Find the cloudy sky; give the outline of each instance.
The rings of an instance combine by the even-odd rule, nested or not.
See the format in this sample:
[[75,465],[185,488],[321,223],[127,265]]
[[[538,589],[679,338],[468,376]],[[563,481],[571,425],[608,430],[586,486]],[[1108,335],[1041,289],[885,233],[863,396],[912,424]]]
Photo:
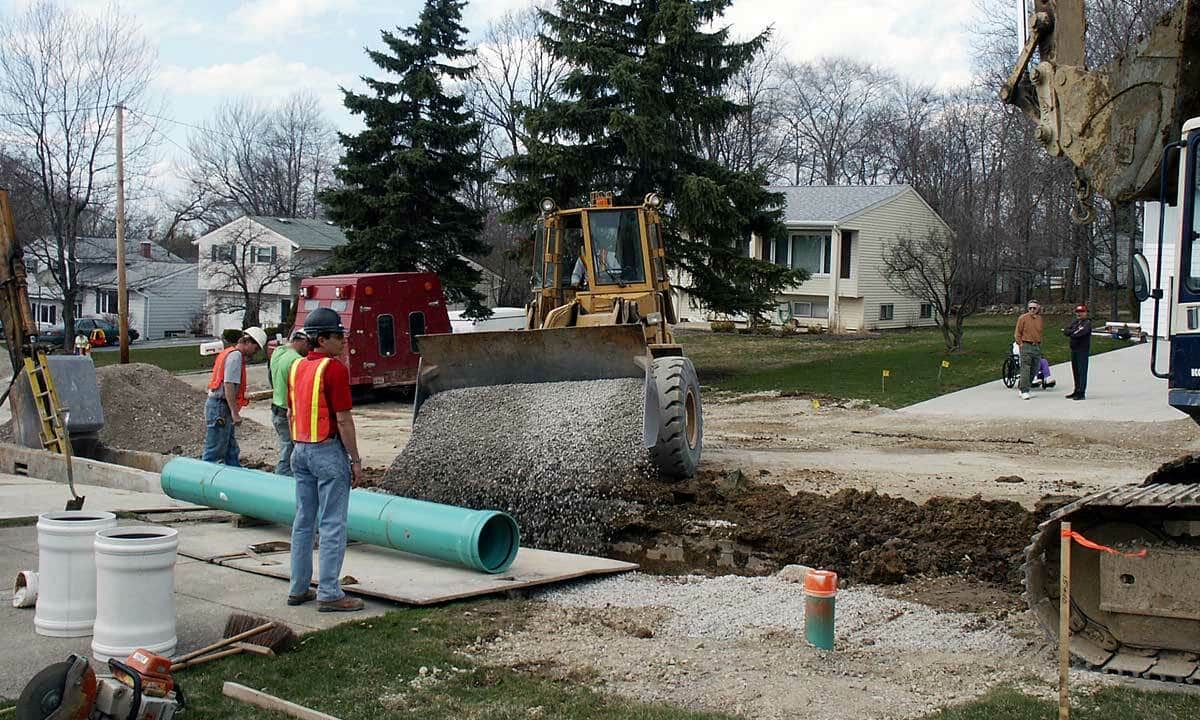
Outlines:
[[[205,121],[223,98],[242,96],[276,100],[302,88],[318,95],[335,124],[346,130],[357,126],[341,106],[340,86],[359,87],[358,76],[376,72],[364,54],[364,46],[379,47],[379,30],[412,24],[422,4],[416,0],[123,0],[118,5],[126,15],[136,18],[145,33],[158,44],[160,67],[158,82],[170,118],[190,125]],[[789,57],[800,60],[839,54],[870,60],[913,79],[949,87],[969,80],[971,60],[967,27],[974,3],[958,0],[735,0],[726,18],[738,35],[749,35],[771,25]],[[476,40],[491,19],[526,5],[529,0],[474,0],[465,9],[464,23]],[[189,130],[182,125],[164,126],[174,142],[185,146]],[[109,0],[67,0],[71,6],[84,9],[105,7]],[[29,0],[0,0],[7,13]],[[164,143],[164,153],[178,152],[176,147]]]

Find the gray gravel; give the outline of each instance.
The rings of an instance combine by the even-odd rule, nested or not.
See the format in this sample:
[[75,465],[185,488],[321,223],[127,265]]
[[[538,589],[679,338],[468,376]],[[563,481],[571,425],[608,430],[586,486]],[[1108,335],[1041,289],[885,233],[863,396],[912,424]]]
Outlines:
[[523,546],[592,554],[607,547],[614,518],[630,509],[621,498],[620,486],[652,477],[649,454],[642,445],[644,386],[638,379],[505,385],[446,391],[433,396],[422,406],[410,441],[385,475],[381,489],[398,495],[481,509],[500,509],[512,514],[519,524]]
[[[660,577],[634,573],[548,590],[535,596],[538,600],[567,607],[584,608],[666,608],[671,615],[658,634],[665,636],[721,640],[733,640],[780,628],[804,633],[804,596],[800,585],[773,577]],[[1027,644],[1011,636],[1002,626],[974,614],[940,612],[926,606],[885,597],[867,586],[839,590],[836,601],[835,634],[840,647],[872,646],[883,651],[914,652],[918,651],[975,652],[1007,657],[1017,656]]]

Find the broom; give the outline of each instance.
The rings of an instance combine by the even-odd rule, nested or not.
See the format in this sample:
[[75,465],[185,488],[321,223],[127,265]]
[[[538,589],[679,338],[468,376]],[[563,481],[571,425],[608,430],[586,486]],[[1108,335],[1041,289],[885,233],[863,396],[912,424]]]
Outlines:
[[262,617],[241,613],[234,613],[229,616],[223,633],[223,639],[208,646],[181,656],[172,666],[171,671],[179,670],[244,652],[270,656],[289,650],[297,643],[298,636],[292,629],[281,623]]

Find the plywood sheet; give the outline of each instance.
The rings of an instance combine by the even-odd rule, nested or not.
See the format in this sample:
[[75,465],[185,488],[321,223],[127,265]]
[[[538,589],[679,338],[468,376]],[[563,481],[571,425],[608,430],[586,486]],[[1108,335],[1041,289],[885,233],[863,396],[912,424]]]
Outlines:
[[[587,576],[626,572],[638,568],[636,564],[595,557],[526,548],[521,548],[515,561],[505,574],[491,575],[385,548],[352,543],[347,550],[342,572],[358,581],[344,586],[346,592],[415,605],[427,605],[549,584]],[[236,529],[225,523],[176,524],[179,531],[179,554],[239,570],[288,580],[290,576],[290,553],[286,551],[259,553],[254,557],[246,552],[247,547],[269,542],[289,542],[290,528],[271,526]],[[314,569],[318,564],[314,552]]]

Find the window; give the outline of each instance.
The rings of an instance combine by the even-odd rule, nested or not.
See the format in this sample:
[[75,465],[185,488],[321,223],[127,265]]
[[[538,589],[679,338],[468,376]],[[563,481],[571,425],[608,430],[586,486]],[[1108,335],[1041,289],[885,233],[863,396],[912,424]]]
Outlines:
[[226,244],[216,244],[211,247],[211,260],[227,262],[233,260],[233,249],[232,245]]
[[52,304],[42,303],[33,303],[31,309],[32,310],[37,322],[53,325],[57,323],[57,306]]
[[95,312],[98,314],[118,314],[118,292],[115,290],[96,290],[96,297]]
[[[580,257],[583,241],[582,218],[580,214],[575,214],[564,217],[562,228],[557,231],[559,236],[557,250],[560,260],[561,276],[559,282],[562,287],[581,286],[587,283],[587,274]],[[551,286],[556,270],[552,263],[547,265],[546,271],[547,275],[545,280],[546,286]]]
[[277,248],[274,246],[255,246],[252,248],[253,254],[253,260],[255,264],[269,264],[275,261],[277,256]]
[[27,257],[24,261],[27,275],[37,275],[39,265],[37,259]]
[[377,317],[377,329],[379,353],[383,357],[393,357],[396,353],[396,343],[394,321],[393,315],[385,314]]
[[739,252],[742,257],[751,257],[751,237],[750,233],[748,233],[740,239],[739,246]]
[[597,285],[622,285],[645,282],[645,278],[638,212],[634,210],[606,211],[593,210],[587,213],[588,225],[594,264],[593,269]]
[[793,268],[803,268],[813,275],[829,274],[831,270],[831,244],[829,235],[813,234],[795,234],[790,237],[791,255],[789,265]]
[[920,319],[929,319],[933,317],[933,305],[930,303],[922,303],[920,307],[920,311],[919,315]]
[[852,248],[856,232],[843,230],[841,234],[839,269],[839,277],[842,279],[851,279],[852,257]]
[[291,299],[282,299],[280,302],[280,324],[282,325],[288,321],[291,309]]
[[775,264],[787,266],[789,258],[788,255],[788,240],[785,238],[775,239],[771,246],[771,256],[770,261]]
[[880,304],[879,319],[882,321],[894,319],[894,304]]
[[812,302],[793,302],[793,315],[797,317],[806,317],[804,318],[812,317]]

